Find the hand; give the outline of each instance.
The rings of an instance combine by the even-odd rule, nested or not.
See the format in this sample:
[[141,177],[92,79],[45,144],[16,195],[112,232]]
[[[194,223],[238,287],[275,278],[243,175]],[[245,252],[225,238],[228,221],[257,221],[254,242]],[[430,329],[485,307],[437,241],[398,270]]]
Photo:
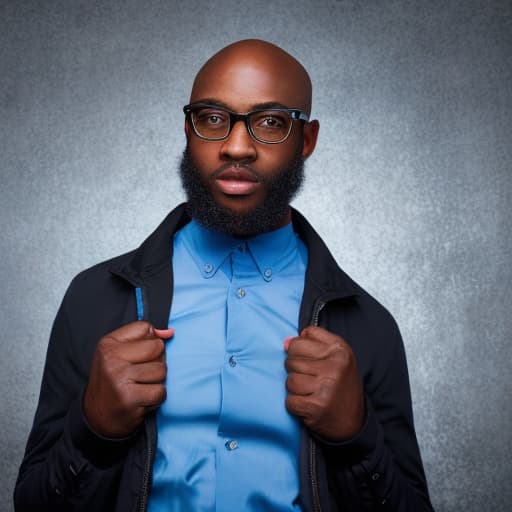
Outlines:
[[166,394],[164,383],[166,375],[166,368],[164,344],[162,340],[172,337],[174,333],[173,329],[159,330],[147,322],[138,321],[125,325],[101,338],[94,354],[88,384],[85,391],[83,405],[84,414],[91,428],[97,433],[106,437],[125,437],[131,434],[143,421],[146,414],[157,407],[165,400]]
[[343,441],[355,436],[362,428],[365,416],[363,391],[357,368],[355,357],[351,348],[342,338],[322,328],[310,326],[304,329],[298,337],[288,338],[285,342],[285,348],[288,352],[285,364],[288,374],[286,385],[287,391],[286,406],[289,412],[301,418],[307,427],[326,440]]

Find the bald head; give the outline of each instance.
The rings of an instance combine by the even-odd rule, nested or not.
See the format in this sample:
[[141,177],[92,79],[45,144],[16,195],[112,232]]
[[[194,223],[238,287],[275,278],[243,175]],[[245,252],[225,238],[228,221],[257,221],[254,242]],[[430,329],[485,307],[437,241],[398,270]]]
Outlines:
[[291,108],[300,108],[309,114],[311,110],[312,87],[308,73],[296,59],[277,46],[265,41],[251,39],[236,42],[224,48],[214,55],[202,66],[195,79],[191,94],[190,102],[209,100],[219,101],[238,111],[247,111],[257,105],[269,103],[278,103]]

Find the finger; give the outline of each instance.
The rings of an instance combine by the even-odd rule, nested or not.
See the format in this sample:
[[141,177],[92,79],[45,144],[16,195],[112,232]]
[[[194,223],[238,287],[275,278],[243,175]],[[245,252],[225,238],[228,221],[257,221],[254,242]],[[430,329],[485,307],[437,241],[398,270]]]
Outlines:
[[285,338],[284,343],[284,347],[285,351],[288,351],[291,341],[296,337],[294,336],[288,336],[290,337]]
[[327,345],[339,343],[346,343],[344,339],[340,336],[331,332],[324,328],[317,326],[307,326],[300,332],[300,336],[306,338],[318,341],[319,342],[327,344]]
[[291,339],[288,349],[288,357],[311,359],[311,360],[320,359],[324,359],[330,357],[333,353],[341,348],[341,339],[334,340],[330,343],[320,342],[316,339],[308,338],[301,336]]
[[145,321],[137,321],[125,325],[109,333],[106,337],[114,339],[119,342],[131,341],[154,336],[154,328],[149,322]]
[[166,399],[166,387],[162,384],[133,384],[131,392],[132,402],[135,406],[139,406],[147,408],[157,407]]
[[164,342],[159,338],[152,338],[150,339],[141,339],[134,341],[125,342],[117,346],[115,354],[118,358],[131,363],[143,363],[160,359],[165,349]]
[[292,373],[287,376],[286,382],[286,388],[289,393],[302,396],[309,395],[317,391],[318,386],[318,382],[316,377],[314,376],[296,373]]
[[305,419],[310,418],[318,412],[318,408],[313,400],[311,400],[309,396],[307,397],[302,396],[293,394],[288,394],[286,398],[285,404],[288,411],[296,416],[298,416]]
[[288,357],[285,361],[285,367],[289,375],[290,374],[295,373],[309,376],[316,377],[320,375],[324,365],[319,364],[322,360]]
[[148,384],[156,384],[164,382],[166,377],[167,369],[165,362],[159,360],[131,365],[129,369],[127,377],[135,383]]
[[174,335],[174,330],[173,328],[163,329],[158,329],[154,328],[154,332],[158,338],[165,340],[167,340],[173,337]]

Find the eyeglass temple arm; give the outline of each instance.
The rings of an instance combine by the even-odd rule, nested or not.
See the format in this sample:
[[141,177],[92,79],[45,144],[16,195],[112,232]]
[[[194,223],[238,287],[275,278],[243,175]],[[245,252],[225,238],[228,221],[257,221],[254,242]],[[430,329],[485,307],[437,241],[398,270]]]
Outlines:
[[291,113],[292,119],[297,120],[299,120],[307,122],[309,121],[309,115],[306,113],[302,111],[298,110],[293,110]]

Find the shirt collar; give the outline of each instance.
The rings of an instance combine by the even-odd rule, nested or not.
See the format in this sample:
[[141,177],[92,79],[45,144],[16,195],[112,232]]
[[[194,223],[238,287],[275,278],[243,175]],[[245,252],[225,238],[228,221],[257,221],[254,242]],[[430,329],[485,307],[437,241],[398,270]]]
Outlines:
[[296,255],[297,245],[297,237],[290,222],[281,228],[252,237],[247,240],[247,244],[260,273],[265,281],[270,281],[273,275],[287,266],[292,258]]
[[235,238],[225,234],[205,228],[194,219],[183,228],[183,240],[199,270],[204,278],[211,278],[215,274],[232,251],[237,250],[244,251],[248,249],[263,279],[267,281],[271,280],[273,275],[287,265],[297,249],[297,238],[291,223],[272,231],[264,233],[248,238]]

